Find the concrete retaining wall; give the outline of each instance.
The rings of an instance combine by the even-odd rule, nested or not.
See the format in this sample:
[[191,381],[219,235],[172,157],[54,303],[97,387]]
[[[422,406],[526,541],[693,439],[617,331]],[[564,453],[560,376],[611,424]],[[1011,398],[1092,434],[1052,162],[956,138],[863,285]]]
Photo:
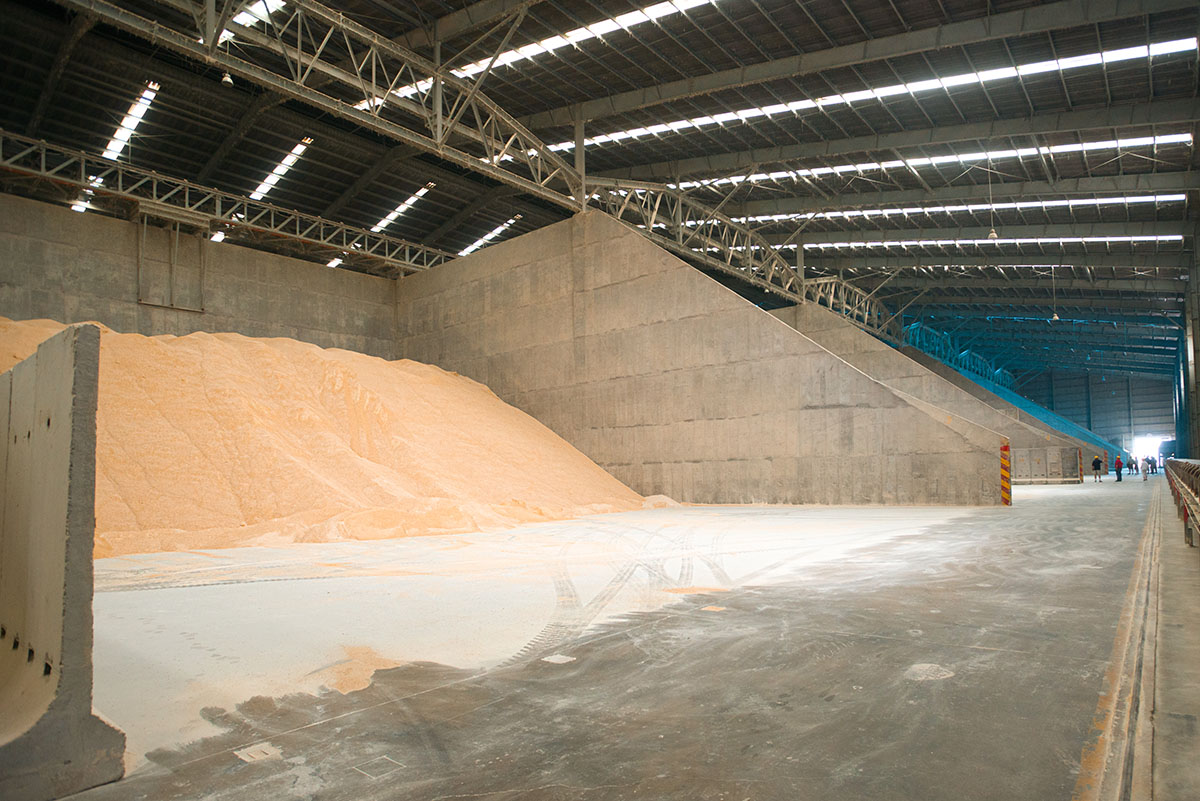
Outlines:
[[[1085,472],[1089,472],[1093,456],[1099,455],[1102,459],[1105,473],[1109,470],[1110,460],[1120,454],[1110,448],[1109,443],[1066,420],[1061,420],[1063,425],[1069,427],[1072,434],[1066,433],[1040,417],[1016,405],[932,356],[910,346],[906,346],[900,349],[908,357],[999,411],[1030,426],[1056,436],[1068,436],[1080,444],[1084,450],[1083,459]],[[1049,410],[1045,410],[1048,416],[1054,416]],[[1123,458],[1129,459],[1126,453]]]
[[999,504],[1000,498],[999,450],[1005,437],[885,386],[601,212],[588,212],[433,270],[398,281],[399,354],[457,371],[489,385],[500,397],[534,415],[621,480],[643,494],[663,493],[684,501],[710,502]]
[[1029,425],[1001,412],[826,308],[811,303],[777,309],[770,313],[870,376],[894,388],[1003,434],[1009,438],[1012,451],[1012,476],[1014,483],[1078,483],[1080,479],[1078,464],[1080,443]]
[[229,331],[254,336],[287,336],[326,347],[338,347],[394,359],[394,280],[363,275],[187,235],[175,238],[166,230],[0,193],[0,315],[15,319],[47,318],[67,323],[98,321],[120,332],[150,335]]
[[0,797],[9,801],[44,801],[118,779],[123,771],[124,735],[92,715],[93,564],[96,409],[99,360],[99,330],[94,326],[72,326],[40,345],[36,354],[0,376],[0,437],[0,484],[4,491],[0,540]]

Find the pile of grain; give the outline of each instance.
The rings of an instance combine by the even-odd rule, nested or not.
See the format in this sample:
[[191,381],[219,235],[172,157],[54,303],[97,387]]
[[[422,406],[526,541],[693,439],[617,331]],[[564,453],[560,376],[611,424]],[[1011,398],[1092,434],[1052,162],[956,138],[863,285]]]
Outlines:
[[[97,450],[96,556],[262,544],[372,539],[471,531],[641,507],[642,499],[536,420],[501,401],[486,386],[439,368],[407,360],[395,362],[287,339],[256,339],[234,334],[193,334],[181,337],[120,334],[102,328]],[[0,371],[31,354],[38,343],[64,327],[47,320],[15,322],[0,317]]]

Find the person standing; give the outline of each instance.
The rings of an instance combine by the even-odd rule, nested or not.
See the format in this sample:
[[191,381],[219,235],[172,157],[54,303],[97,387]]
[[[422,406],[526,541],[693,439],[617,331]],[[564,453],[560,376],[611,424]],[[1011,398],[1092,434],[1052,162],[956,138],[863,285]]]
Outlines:
[[1151,463],[1150,457],[1144,457],[1141,465],[1142,471],[1142,477],[1143,481],[1148,480],[1148,475],[1151,469],[1150,465]]
[[1101,482],[1101,471],[1103,464],[1101,459],[1097,454],[1092,461],[1092,467],[1094,474],[1094,478],[1095,482]]
[[1118,455],[1115,460],[1114,465],[1116,473],[1116,481],[1121,483],[1122,479],[1122,472],[1125,465],[1124,464],[1120,456]]

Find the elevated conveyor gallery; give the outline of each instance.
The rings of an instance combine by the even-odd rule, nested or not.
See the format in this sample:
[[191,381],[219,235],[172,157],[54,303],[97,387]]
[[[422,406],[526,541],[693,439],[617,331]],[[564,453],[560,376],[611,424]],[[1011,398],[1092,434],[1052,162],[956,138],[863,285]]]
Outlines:
[[882,384],[602,212],[587,212],[429,271],[398,281],[398,344],[401,355],[454,370],[487,384],[503,399],[534,415],[626,484],[644,494],[666,494],[682,501],[717,503],[906,503],[997,504],[1002,502],[1001,448],[1009,443],[1003,435]]
[[1014,483],[1078,483],[1081,479],[1081,442],[1031,426],[989,405],[831,311],[812,303],[771,310],[771,314],[874,378],[894,388],[1002,433],[1009,438],[1012,450],[1012,478]]

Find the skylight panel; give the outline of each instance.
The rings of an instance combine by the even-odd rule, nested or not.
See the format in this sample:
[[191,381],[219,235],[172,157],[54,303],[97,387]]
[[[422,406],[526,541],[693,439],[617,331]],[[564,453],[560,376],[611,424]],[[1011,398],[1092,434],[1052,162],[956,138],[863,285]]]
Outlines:
[[[287,6],[286,0],[259,0],[250,5],[244,10],[233,17],[232,22],[243,27],[248,27],[267,22],[271,15]],[[224,29],[219,36],[219,42],[224,43],[236,36],[232,31]]]
[[517,214],[495,228],[463,250],[459,252],[458,256],[465,256],[478,250],[485,246],[486,244],[500,235],[514,224],[523,215]]
[[721,178],[684,181],[677,184],[668,184],[669,188],[688,189],[705,186],[717,186],[747,182],[777,181],[789,178],[796,180],[830,174],[849,172],[863,172],[903,168],[910,169],[944,163],[969,163],[983,161],[1000,161],[1013,158],[1026,158],[1038,155],[1047,155],[1108,149],[1126,149],[1192,143],[1191,133],[1165,135],[1037,147],[994,151],[983,151],[952,155],[895,160],[881,163],[869,162],[856,164],[729,176]]
[[[80,213],[92,208],[91,201],[95,194],[94,190],[90,189],[84,189],[81,193],[80,197],[70,206],[71,210]],[[98,187],[103,185],[104,179],[94,175],[88,177],[88,184],[92,187]]]
[[103,152],[103,157],[115,161],[123,151],[135,131],[140,124],[160,88],[160,84],[149,80],[140,96],[132,103]]
[[[623,30],[629,29],[676,14],[680,14],[698,6],[714,4],[720,0],[668,0],[645,8],[629,12],[516,48],[505,51],[495,56],[495,66],[505,66],[532,59],[568,46]],[[485,71],[493,60],[492,55],[450,71],[458,78],[469,78]],[[391,93],[402,98],[428,91],[432,84],[431,78],[395,89]],[[385,98],[373,98],[355,104],[355,109],[362,110],[381,105]]]
[[377,234],[406,212],[422,197],[430,191],[436,185],[433,181],[428,183],[400,204],[392,211],[385,216],[369,230]]
[[[965,85],[1014,79],[1018,77],[1053,71],[1068,71],[1134,59],[1179,53],[1195,53],[1198,46],[1198,38],[1192,37],[1142,46],[1100,52],[1009,67],[868,89],[846,94],[835,94],[823,97],[742,109],[722,114],[666,122],[669,128],[677,122],[691,123],[680,127],[702,127],[764,116],[770,117],[785,113],[863,102],[901,94],[915,95]],[[555,150],[574,149],[574,142],[563,142],[550,146]],[[606,141],[618,141],[625,138],[621,132],[608,132]],[[585,139],[585,147],[601,144],[598,138]],[[636,138],[637,134],[630,134],[629,138]]]
[[[986,212],[996,211],[1086,207],[1133,204],[1185,202],[1186,194],[1167,194],[1094,198],[1080,198],[1046,201],[1020,201],[877,209],[854,209],[796,213],[782,213],[731,218],[736,224],[757,224],[786,221],[816,219],[848,219],[856,217],[883,217]],[[715,224],[718,220],[708,220],[703,222],[687,221],[686,225]]]
[[253,200],[260,200],[273,189],[276,184],[280,181],[295,164],[313,141],[312,137],[305,137],[284,157],[249,196]]
[[1125,236],[1048,237],[959,239],[915,240],[885,240],[854,242],[837,242],[807,243],[803,245],[805,250],[851,249],[865,249],[887,247],[971,247],[991,245],[1050,245],[1177,242],[1184,240],[1182,235],[1132,235]]
[[[911,247],[974,247],[992,245],[1041,245],[1143,243],[1182,242],[1184,237],[1180,235],[1140,235],[1134,236],[1051,237],[960,239],[883,240],[856,242],[803,243],[804,250],[849,250],[898,247],[906,248]],[[727,249],[737,252],[764,250],[762,245],[737,245]],[[773,250],[794,250],[799,246],[795,243],[767,246]],[[691,248],[696,252],[722,252],[722,248],[710,246],[703,248]]]

